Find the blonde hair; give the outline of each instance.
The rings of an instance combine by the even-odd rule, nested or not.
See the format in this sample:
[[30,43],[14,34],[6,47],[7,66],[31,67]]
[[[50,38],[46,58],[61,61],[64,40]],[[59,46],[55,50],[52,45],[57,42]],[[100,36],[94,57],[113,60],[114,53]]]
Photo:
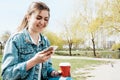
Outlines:
[[44,3],[39,1],[40,2],[32,2],[28,9],[28,10],[22,21],[23,22],[19,25],[21,26],[18,26],[17,30],[18,32],[22,30],[27,27],[28,23],[27,16],[29,16],[36,11],[38,11],[47,10],[49,13],[49,18],[50,16],[50,10],[48,6]]

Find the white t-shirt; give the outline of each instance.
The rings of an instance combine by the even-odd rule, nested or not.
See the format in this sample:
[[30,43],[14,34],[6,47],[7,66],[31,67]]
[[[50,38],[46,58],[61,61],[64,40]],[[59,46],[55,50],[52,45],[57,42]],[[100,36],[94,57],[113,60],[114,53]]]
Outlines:
[[[38,80],[41,80],[41,75],[42,63],[39,63],[39,71],[38,76]],[[35,43],[31,36],[30,37],[31,39],[34,44],[35,44]],[[40,37],[39,35],[39,39],[37,43],[42,40],[40,38]]]

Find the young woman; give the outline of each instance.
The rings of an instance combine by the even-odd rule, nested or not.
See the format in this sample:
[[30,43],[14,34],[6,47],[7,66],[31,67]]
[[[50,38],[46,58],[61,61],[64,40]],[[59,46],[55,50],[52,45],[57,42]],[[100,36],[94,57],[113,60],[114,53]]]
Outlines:
[[[5,80],[47,80],[51,77],[54,77],[59,76],[59,73],[52,68],[52,66],[51,59],[50,59],[53,52],[53,48],[51,48],[47,49],[50,45],[50,44],[47,38],[40,33],[46,28],[46,27],[48,23],[50,16],[50,11],[47,5],[42,2],[33,2],[29,7],[29,8],[21,24],[18,28],[18,32],[12,35],[7,42],[4,50],[4,54],[2,60],[2,79]],[[45,50],[46,48],[47,50]]]

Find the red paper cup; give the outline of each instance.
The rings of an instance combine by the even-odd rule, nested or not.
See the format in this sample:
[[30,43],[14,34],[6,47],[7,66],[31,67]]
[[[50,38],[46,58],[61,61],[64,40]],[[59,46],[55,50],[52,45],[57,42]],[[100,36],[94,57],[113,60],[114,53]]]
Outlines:
[[70,63],[61,63],[59,64],[61,72],[61,76],[66,77],[70,77],[70,67],[71,67]]

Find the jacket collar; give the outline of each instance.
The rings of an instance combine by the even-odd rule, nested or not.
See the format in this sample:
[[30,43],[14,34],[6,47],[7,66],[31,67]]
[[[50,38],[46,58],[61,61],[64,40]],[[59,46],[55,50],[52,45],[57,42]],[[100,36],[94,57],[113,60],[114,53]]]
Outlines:
[[[25,42],[30,44],[34,44],[31,39],[30,35],[26,27],[23,31],[23,32],[25,35]],[[43,41],[44,37],[41,33],[40,35],[39,44],[43,44],[43,43],[44,39]]]

